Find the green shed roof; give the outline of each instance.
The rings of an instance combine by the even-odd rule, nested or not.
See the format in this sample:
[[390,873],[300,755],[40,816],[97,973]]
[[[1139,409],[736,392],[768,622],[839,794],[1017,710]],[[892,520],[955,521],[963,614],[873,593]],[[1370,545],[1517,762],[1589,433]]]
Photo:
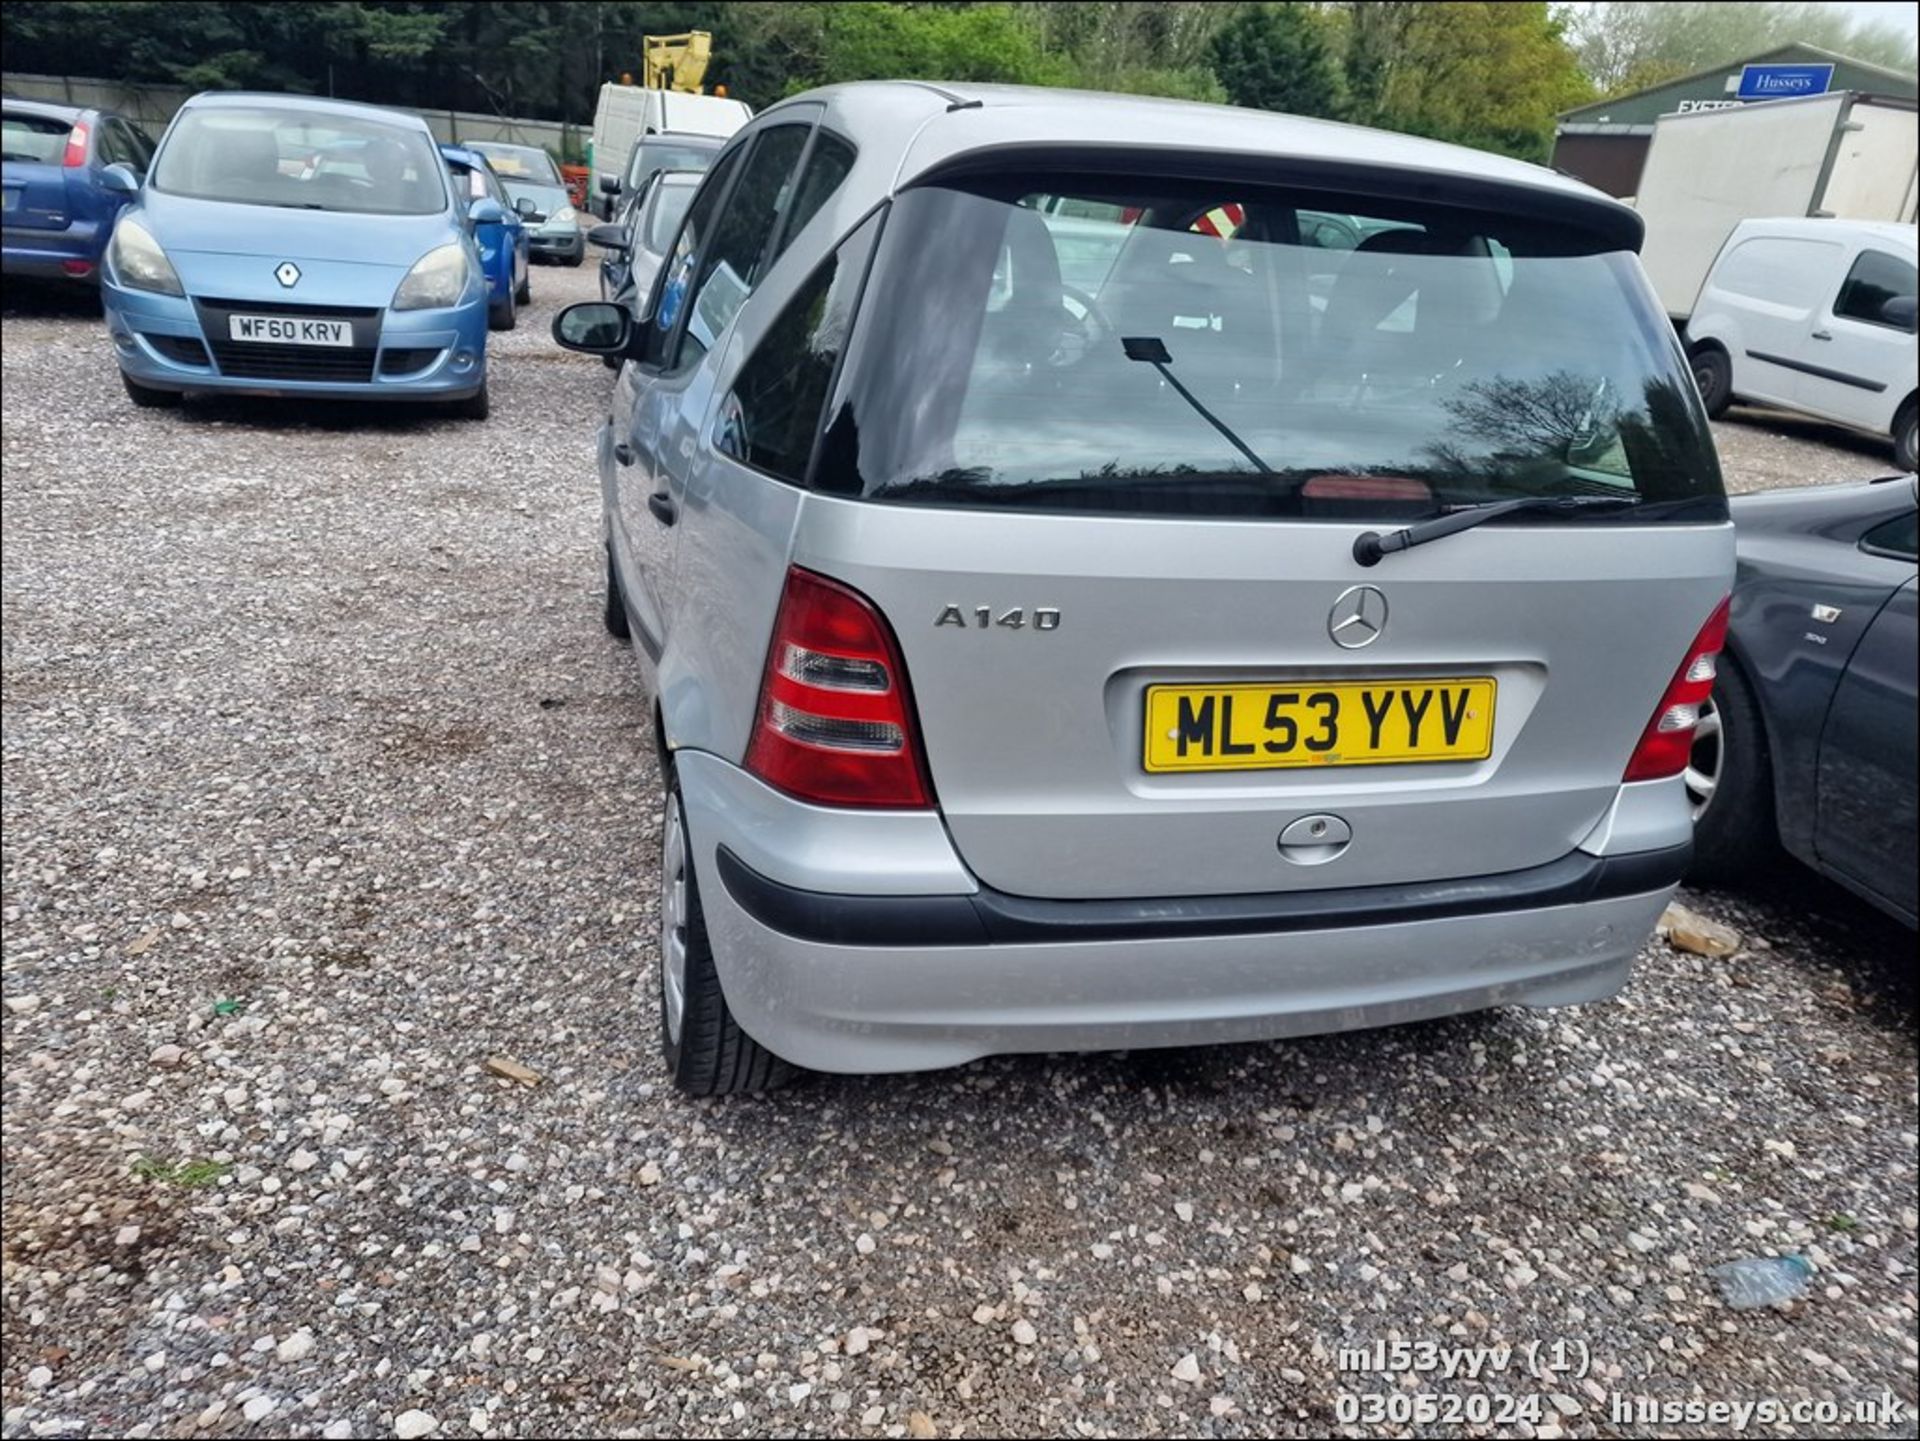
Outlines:
[[1833,64],[1834,70],[1831,89],[1910,97],[1920,96],[1920,83],[1916,76],[1835,54],[1810,45],[1791,44],[1729,62],[1637,92],[1589,104],[1561,113],[1560,123],[1586,129],[1597,126],[1648,127],[1661,115],[1674,111],[1685,100],[1727,100],[1726,82],[1749,64],[1778,63]]

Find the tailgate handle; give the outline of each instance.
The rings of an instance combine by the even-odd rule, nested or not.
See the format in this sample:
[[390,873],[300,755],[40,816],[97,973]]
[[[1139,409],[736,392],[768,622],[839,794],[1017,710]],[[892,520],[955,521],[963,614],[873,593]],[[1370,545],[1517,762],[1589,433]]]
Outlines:
[[1833,337],[1829,331],[1823,330],[1812,331],[1811,338],[1818,341],[1831,341]]
[[661,524],[670,526],[676,522],[676,508],[670,495],[663,490],[650,495],[647,500],[648,509]]

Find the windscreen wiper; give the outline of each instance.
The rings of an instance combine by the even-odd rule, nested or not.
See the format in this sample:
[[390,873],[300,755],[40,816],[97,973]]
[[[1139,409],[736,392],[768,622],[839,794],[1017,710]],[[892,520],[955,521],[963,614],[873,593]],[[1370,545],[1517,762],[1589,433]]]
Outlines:
[[1562,512],[1627,509],[1640,504],[1638,495],[1536,495],[1460,508],[1384,535],[1368,530],[1354,539],[1353,558],[1363,566],[1374,566],[1387,554],[1402,551],[1471,529],[1496,518],[1522,512]]
[[1263,460],[1228,426],[1199,401],[1173,374],[1170,368],[1171,355],[1164,341],[1158,337],[1123,337],[1121,342],[1128,360],[1150,363],[1191,407],[1224,437],[1264,475],[1277,475],[1276,471]]

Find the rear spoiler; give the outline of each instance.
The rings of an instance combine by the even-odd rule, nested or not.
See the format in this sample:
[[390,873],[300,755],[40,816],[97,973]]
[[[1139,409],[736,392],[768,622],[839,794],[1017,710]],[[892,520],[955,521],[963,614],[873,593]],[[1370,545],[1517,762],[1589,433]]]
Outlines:
[[1144,175],[1281,186],[1335,196],[1377,199],[1440,209],[1465,209],[1533,220],[1582,237],[1594,251],[1640,251],[1646,228],[1640,213],[1596,190],[1589,193],[1416,168],[1360,164],[1338,159],[1130,146],[1069,145],[1039,141],[974,149],[946,159],[908,181],[909,186],[956,178],[988,176],[1010,170],[1070,174],[1077,177],[1112,176],[1138,184]]

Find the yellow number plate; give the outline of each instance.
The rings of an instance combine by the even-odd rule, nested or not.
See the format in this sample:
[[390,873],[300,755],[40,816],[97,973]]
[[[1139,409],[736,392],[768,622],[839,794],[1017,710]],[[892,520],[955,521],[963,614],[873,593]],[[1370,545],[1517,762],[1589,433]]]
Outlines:
[[1496,685],[1491,677],[1343,683],[1305,681],[1201,687],[1173,685],[1150,686],[1146,693],[1144,765],[1147,772],[1233,770],[1479,760],[1491,754]]

